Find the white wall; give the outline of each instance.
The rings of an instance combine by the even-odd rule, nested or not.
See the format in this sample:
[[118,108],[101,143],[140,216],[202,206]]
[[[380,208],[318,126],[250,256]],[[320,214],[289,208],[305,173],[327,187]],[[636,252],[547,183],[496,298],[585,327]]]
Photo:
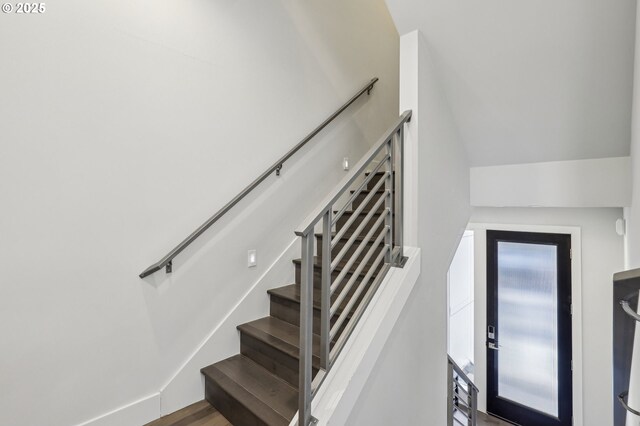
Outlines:
[[638,8],[636,18],[636,32],[634,77],[633,98],[633,106],[631,126],[631,162],[632,184],[632,204],[625,211],[625,216],[627,224],[625,241],[626,247],[626,265],[627,269],[640,268],[640,160],[640,8]]
[[[175,1],[67,0],[50,3],[44,16],[1,15],[0,19],[0,200],[0,254],[3,276],[0,288],[0,389],[4,390],[0,405],[0,424],[66,426],[80,423],[138,400],[153,401],[136,419],[160,415],[158,392],[293,239],[293,228],[342,176],[341,161],[346,155],[356,159],[398,114],[398,35],[382,0],[247,1],[197,0]],[[255,193],[175,260],[172,276],[160,272],[142,281],[137,275],[196,228],[373,76],[381,78],[370,98],[359,101],[284,168],[282,178],[270,177]],[[258,249],[258,268],[246,269],[246,250]],[[190,386],[201,386],[200,372],[194,369]],[[171,401],[163,401],[163,411],[171,408]],[[132,419],[118,419],[118,426]]]
[[427,42],[419,32],[413,32],[401,37],[400,96],[400,110],[413,109],[414,116],[409,126],[406,158],[410,160],[406,165],[407,180],[416,182],[417,186],[406,188],[405,199],[415,201],[409,204],[406,220],[407,244],[411,245],[415,240],[422,251],[421,276],[361,396],[346,425],[414,425],[423,424],[442,425],[446,424],[447,342],[446,330],[447,312],[447,271],[468,220],[470,211],[468,163],[446,99],[442,93],[439,76],[435,74],[431,53]]
[[622,207],[631,205],[631,157],[616,157],[596,159],[508,165],[502,166],[472,167],[470,172],[471,180],[471,202],[472,206],[496,207]]
[[448,279],[448,353],[458,365],[464,368],[468,365],[474,363],[474,238],[473,231],[467,231],[462,238],[449,268]]
[[[582,309],[582,336],[582,346],[582,376],[583,413],[573,413],[576,418],[581,414],[584,426],[599,426],[611,424],[613,416],[612,379],[612,275],[623,268],[623,239],[615,233],[615,220],[622,215],[621,209],[613,208],[592,209],[508,208],[474,208],[471,223],[496,224],[517,224],[526,227],[543,225],[580,228],[581,281]],[[482,289],[477,286],[486,283],[485,259],[480,259],[486,252],[483,246],[482,232],[476,229],[476,330],[476,379],[482,387],[486,383],[486,352],[485,348],[486,298],[481,297]],[[481,408],[486,407],[486,395],[483,388],[478,401]],[[579,247],[573,247],[575,254]]]
[[[640,7],[636,14],[635,56],[633,102],[631,129],[631,138],[632,200],[630,207],[625,209],[626,228],[625,243],[625,269],[631,269],[640,268]],[[629,404],[637,410],[640,405],[640,327],[636,327],[634,354],[631,371],[631,378],[629,398]],[[640,417],[629,415],[628,426],[640,426]],[[632,424],[631,417],[635,417]]]

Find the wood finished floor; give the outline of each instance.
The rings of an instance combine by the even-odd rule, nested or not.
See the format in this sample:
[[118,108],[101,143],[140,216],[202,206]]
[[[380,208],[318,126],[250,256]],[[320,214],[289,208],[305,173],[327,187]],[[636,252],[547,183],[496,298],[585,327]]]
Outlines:
[[146,426],[232,426],[228,420],[206,401],[201,401],[185,408],[147,424]]
[[477,426],[514,426],[511,424],[506,422],[488,415],[483,413],[479,413],[478,417]]
[[[176,412],[149,423],[144,426],[234,426],[206,401],[201,401]],[[512,426],[511,424],[492,417],[483,413],[479,413],[477,426]]]

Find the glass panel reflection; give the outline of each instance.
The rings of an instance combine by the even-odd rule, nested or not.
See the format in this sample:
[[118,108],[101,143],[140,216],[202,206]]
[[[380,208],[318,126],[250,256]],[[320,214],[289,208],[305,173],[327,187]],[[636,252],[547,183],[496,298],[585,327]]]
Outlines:
[[498,395],[502,397],[556,417],[558,416],[557,282],[557,246],[549,245],[503,242],[498,242],[498,325],[500,350],[498,354]]

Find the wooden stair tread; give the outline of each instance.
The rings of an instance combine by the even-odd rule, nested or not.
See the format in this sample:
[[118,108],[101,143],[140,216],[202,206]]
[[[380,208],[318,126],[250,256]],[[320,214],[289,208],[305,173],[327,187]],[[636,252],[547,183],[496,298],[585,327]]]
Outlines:
[[[363,241],[367,233],[371,228],[372,226],[366,225],[363,231],[355,237],[353,244],[356,246]],[[355,227],[350,227],[342,236],[339,241],[341,243],[345,243],[354,235]],[[322,233],[314,233],[315,237],[320,241],[324,238]],[[336,232],[332,232],[331,236],[332,240],[335,240]],[[370,241],[369,244],[374,243],[376,235],[374,235]],[[381,230],[385,223],[382,223],[379,229]]]
[[193,404],[145,425],[146,426],[233,426],[227,419],[210,404],[206,401],[200,401]]
[[[371,212],[371,216],[368,220],[362,232],[365,236],[367,231],[371,229],[376,222],[384,212],[384,204],[382,208],[372,212],[368,207],[356,215],[356,218],[353,223],[349,226],[351,236],[355,230],[365,219]],[[347,221],[349,221],[356,211],[345,211],[342,216],[338,220],[338,230],[345,226]],[[392,223],[395,216],[395,210],[390,216]],[[388,219],[384,219],[382,225]],[[373,239],[374,238],[379,234],[374,234]]]
[[[366,237],[366,233],[363,234],[360,234],[355,237],[354,241],[354,245],[358,242],[363,242],[365,235]],[[339,241],[343,241],[346,242],[352,237],[353,233],[345,233],[340,239]],[[315,233],[315,237],[320,239],[324,238],[322,233]],[[331,239],[335,241],[336,232],[332,232],[331,235]],[[372,239],[371,243],[376,240]],[[368,231],[371,228],[367,228]]]
[[[267,293],[282,298],[299,303],[300,299],[300,287],[297,283],[275,288],[267,290]],[[313,288],[313,305],[315,309],[320,309],[320,294],[321,290],[317,288]]]
[[208,379],[216,382],[225,392],[249,410],[267,425],[274,426],[287,426],[297,411],[298,405],[298,391],[293,387],[243,355],[236,355],[202,369],[202,373]]
[[[376,259],[378,254],[374,252],[365,266],[361,271],[359,275],[361,277],[365,276]],[[345,259],[347,260],[343,260],[336,265],[334,272],[341,272],[349,261],[349,259]],[[322,270],[322,260],[315,255],[313,265],[315,270]],[[353,265],[350,271],[346,275],[350,277],[360,264],[360,260],[356,260]],[[294,264],[301,267],[302,259],[300,258],[291,260]],[[362,256],[366,255],[368,248],[362,252],[361,255]],[[373,276],[377,275],[374,272]],[[385,261],[383,259],[382,263]],[[379,245],[382,247],[382,244]]]
[[[269,316],[240,325],[236,328],[241,331],[263,342],[296,359],[299,359],[299,347],[300,327],[281,320],[275,317]],[[320,336],[313,333],[313,366],[317,368],[320,363],[319,355],[320,343]]]
[[[298,303],[300,302],[300,288],[299,284],[292,284],[268,290],[268,294]],[[358,283],[355,283],[349,292],[349,296],[344,298],[344,299],[336,311],[336,315],[340,315],[348,303],[351,297],[357,288]],[[321,289],[314,287],[313,290],[313,305],[314,309],[320,310],[321,306]],[[331,298],[332,303],[337,299],[338,293],[337,291]],[[351,318],[351,313],[346,316]]]
[[[381,194],[387,190],[385,188],[381,188],[375,191],[372,190],[367,188],[364,188],[359,191],[359,192],[368,194],[372,192],[378,193]],[[352,194],[356,192],[356,190],[350,190],[351,195]]]
[[[371,212],[371,210],[363,209],[364,210],[359,213],[358,212],[358,216],[365,217]],[[372,218],[381,216],[384,212],[379,210],[372,213]],[[342,216],[343,217],[348,216],[352,216],[355,212],[356,211],[352,211],[348,210],[350,211],[345,211]],[[339,213],[336,211],[334,211],[334,213]]]
[[[377,176],[379,176],[384,174],[388,172],[386,171],[379,171],[374,174]],[[370,172],[365,172],[365,176],[368,176],[372,173]],[[392,173],[395,174],[395,170],[393,170]]]

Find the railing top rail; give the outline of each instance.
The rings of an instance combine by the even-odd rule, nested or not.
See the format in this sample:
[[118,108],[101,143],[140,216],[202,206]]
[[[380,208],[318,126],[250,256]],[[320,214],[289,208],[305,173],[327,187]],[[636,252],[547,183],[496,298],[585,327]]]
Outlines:
[[365,85],[353,96],[290,150],[280,158],[271,166],[230,201],[185,239],[157,262],[153,264],[143,271],[139,276],[143,278],[169,265],[172,260],[181,252],[201,235],[218,220],[268,177],[274,172],[278,173],[284,162],[290,158],[344,111],[359,98],[365,93],[370,93],[374,85],[379,80],[376,76]]
[[397,119],[383,135],[361,159],[341,181],[329,195],[320,203],[318,208],[311,213],[307,217],[297,229],[295,233],[299,236],[306,235],[313,232],[315,226],[327,210],[331,208],[340,197],[365,170],[371,160],[377,156],[391,136],[395,133],[407,122],[411,121],[412,111],[407,110]]
[[639,322],[640,322],[640,314],[638,314],[635,310],[631,308],[630,304],[632,299],[638,297],[638,292],[636,291],[630,294],[620,301],[620,303],[623,309],[630,317]]
[[451,365],[456,373],[477,392],[479,392],[479,390],[466,374],[457,364],[451,357],[452,356],[448,355],[448,360]]
[[640,416],[640,411],[634,409],[629,406],[627,401],[628,395],[628,391],[625,391],[618,395],[618,399],[619,401],[625,409],[627,411],[637,416]]

